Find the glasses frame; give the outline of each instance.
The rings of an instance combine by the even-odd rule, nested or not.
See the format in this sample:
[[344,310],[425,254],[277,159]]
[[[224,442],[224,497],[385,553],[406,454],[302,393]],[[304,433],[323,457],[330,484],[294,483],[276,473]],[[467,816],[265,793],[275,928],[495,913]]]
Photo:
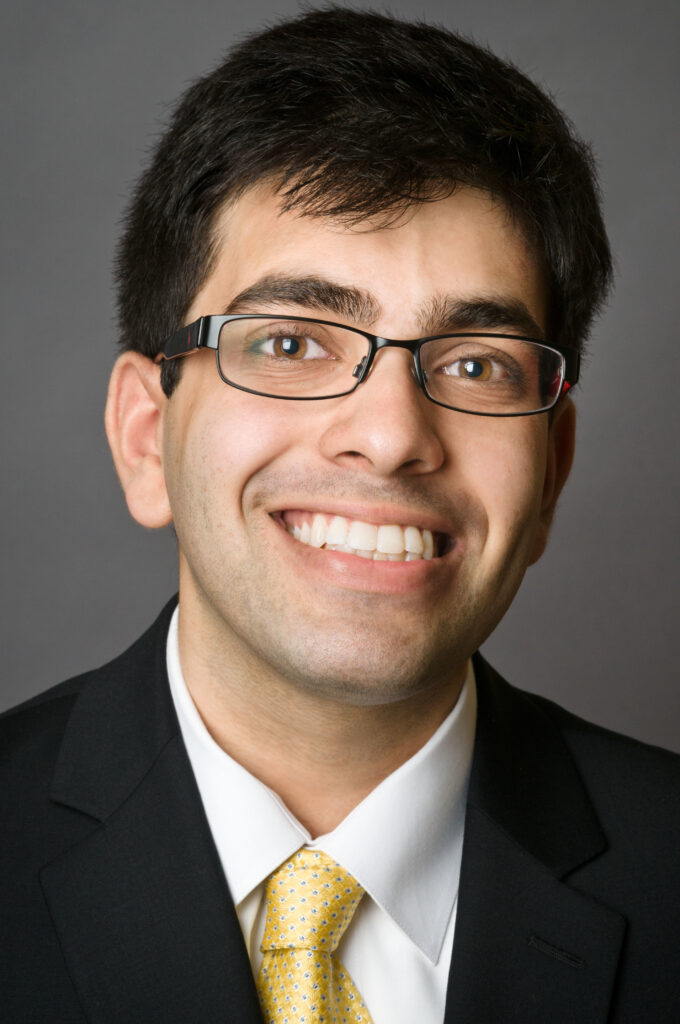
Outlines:
[[[578,382],[580,367],[580,355],[575,349],[550,343],[540,339],[509,333],[476,331],[449,332],[408,340],[387,339],[347,325],[312,317],[283,314],[249,313],[241,314],[206,315],[181,328],[172,335],[155,358],[156,363],[189,355],[205,349],[215,349],[218,373],[224,383],[239,390],[262,397],[293,401],[320,401],[342,397],[354,392],[368,376],[378,351],[385,348],[399,348],[409,350],[413,357],[415,379],[428,400],[442,407],[467,414],[491,417],[513,417],[542,414],[551,410],[568,390]],[[352,387],[340,394],[316,396],[281,396],[253,390],[228,379],[223,373],[219,358],[219,338],[222,327],[230,321],[260,319],[316,323],[326,326],[339,328],[359,335],[369,342],[369,351]],[[525,412],[484,412],[450,406],[429,395],[419,352],[426,342],[458,337],[474,337],[497,338],[527,342],[552,350],[562,358],[560,386],[553,401],[547,406]]]

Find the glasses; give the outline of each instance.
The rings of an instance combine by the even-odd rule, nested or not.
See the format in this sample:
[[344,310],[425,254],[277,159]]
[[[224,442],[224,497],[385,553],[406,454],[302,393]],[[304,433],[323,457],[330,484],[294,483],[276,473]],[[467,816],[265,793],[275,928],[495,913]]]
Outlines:
[[466,332],[432,336],[409,341],[389,340],[354,328],[322,320],[287,315],[237,314],[204,316],[174,333],[164,346],[156,361],[178,358],[206,348],[216,350],[217,369],[225,384],[256,395],[294,401],[332,399],[350,394],[367,378],[378,351],[387,347],[410,350],[413,358],[413,375],[428,398],[436,404],[465,413],[489,416],[518,416],[547,412],[578,379],[579,355],[572,349],[513,334]]

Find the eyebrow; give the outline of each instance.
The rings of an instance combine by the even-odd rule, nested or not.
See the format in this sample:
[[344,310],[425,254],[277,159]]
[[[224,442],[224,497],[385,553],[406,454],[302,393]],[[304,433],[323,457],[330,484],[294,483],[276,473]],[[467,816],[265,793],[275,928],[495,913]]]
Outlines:
[[449,331],[481,330],[502,328],[537,339],[542,338],[543,331],[522,300],[503,296],[485,296],[467,299],[445,296],[439,296],[422,305],[419,311],[419,321],[422,329],[427,335]]
[[371,325],[379,319],[382,311],[379,303],[368,291],[313,276],[297,277],[272,274],[263,277],[237,295],[225,310],[225,314],[240,312],[258,312],[261,306],[292,304],[313,311],[327,312],[357,323]]
[[[369,291],[311,275],[299,277],[269,273],[239,293],[224,310],[224,314],[267,311],[262,307],[294,305],[313,313],[329,313],[356,324],[372,326],[382,315],[382,306]],[[418,312],[418,323],[423,336],[462,331],[505,328],[510,331],[535,338],[542,338],[542,330],[523,301],[516,298],[497,295],[465,298],[450,296],[436,296],[422,304]]]

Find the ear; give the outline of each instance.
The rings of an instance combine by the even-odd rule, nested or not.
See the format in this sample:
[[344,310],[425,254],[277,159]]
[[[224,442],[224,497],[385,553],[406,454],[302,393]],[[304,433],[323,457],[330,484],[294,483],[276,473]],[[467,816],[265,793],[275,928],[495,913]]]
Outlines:
[[152,360],[136,352],[125,352],[117,360],[110,379],[105,416],[105,427],[114,462],[131,515],[141,525],[152,528],[162,527],[171,522],[172,517],[165,483],[162,459],[162,436],[167,399],[161,388],[159,368]]
[[573,462],[575,443],[576,409],[570,398],[564,397],[558,404],[552,414],[547,445],[546,466],[539,521],[534,548],[529,564],[535,563],[544,552],[548,539],[549,531],[559,496],[569,475]]

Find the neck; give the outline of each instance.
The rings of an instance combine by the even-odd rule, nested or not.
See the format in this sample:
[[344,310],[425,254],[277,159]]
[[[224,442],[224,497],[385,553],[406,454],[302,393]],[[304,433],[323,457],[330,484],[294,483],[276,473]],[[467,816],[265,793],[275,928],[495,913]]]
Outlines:
[[179,620],[179,656],[187,687],[209,733],[221,748],[262,782],[274,791],[314,838],[332,831],[375,787],[426,743],[454,706],[464,682],[465,665],[458,674],[402,700],[382,704],[358,705],[313,693],[282,676],[247,649],[233,636],[219,636],[199,630],[183,599]]

